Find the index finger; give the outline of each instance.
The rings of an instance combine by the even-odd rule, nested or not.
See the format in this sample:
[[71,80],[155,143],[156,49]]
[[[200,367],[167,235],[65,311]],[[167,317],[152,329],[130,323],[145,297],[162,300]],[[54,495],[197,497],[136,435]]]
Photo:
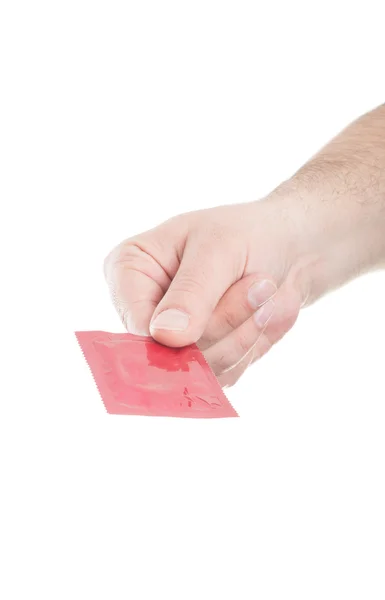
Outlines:
[[154,258],[134,243],[128,243],[118,246],[105,260],[104,270],[113,303],[126,329],[131,333],[139,335],[149,335],[149,324],[155,308],[168,288],[171,280],[168,274]]

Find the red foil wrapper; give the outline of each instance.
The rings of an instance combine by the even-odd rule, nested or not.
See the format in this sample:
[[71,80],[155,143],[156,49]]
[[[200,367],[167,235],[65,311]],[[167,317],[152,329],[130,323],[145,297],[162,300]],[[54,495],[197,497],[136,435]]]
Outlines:
[[76,336],[93,375],[108,414],[114,414],[203,418],[238,417],[237,413],[229,403],[213,373],[196,345],[176,349],[167,347],[159,344],[149,337],[93,331],[76,332]]

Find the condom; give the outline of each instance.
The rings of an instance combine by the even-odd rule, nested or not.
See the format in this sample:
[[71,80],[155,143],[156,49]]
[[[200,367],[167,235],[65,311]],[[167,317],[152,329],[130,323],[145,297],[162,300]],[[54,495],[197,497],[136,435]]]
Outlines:
[[126,333],[120,334],[97,331],[82,331],[75,334],[90,368],[107,412],[111,414],[205,418],[237,417],[238,416],[224,394],[218,382],[199,349],[195,344],[182,348],[170,348],[157,343],[151,337],[138,336]]

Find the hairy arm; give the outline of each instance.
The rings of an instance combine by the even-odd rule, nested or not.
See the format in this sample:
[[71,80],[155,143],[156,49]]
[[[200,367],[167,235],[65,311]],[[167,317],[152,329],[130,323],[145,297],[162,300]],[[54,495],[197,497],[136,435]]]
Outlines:
[[283,198],[287,197],[288,207],[296,220],[297,237],[298,241],[295,245],[296,259],[301,268],[302,286],[307,289],[307,302],[311,302],[330,290],[363,273],[385,266],[385,104],[360,118],[345,129],[307,163],[288,181],[283,183],[272,195],[271,200],[279,199],[281,206]]

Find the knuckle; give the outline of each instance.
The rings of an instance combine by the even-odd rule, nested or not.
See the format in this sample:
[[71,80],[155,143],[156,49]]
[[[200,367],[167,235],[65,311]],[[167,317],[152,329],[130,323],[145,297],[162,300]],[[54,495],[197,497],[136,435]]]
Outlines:
[[222,314],[223,322],[227,329],[233,330],[237,327],[238,321],[237,317],[236,316],[232,310],[228,309],[224,309]]
[[184,296],[188,300],[196,302],[197,298],[199,299],[204,298],[207,284],[205,280],[198,280],[194,275],[194,274],[187,271],[179,275],[173,284],[170,293]]
[[107,279],[116,266],[117,266],[125,262],[128,257],[132,256],[132,244],[128,242],[124,241],[118,245],[113,248],[108,254],[104,260],[104,272]]
[[253,344],[251,343],[249,338],[246,333],[240,332],[239,332],[237,336],[237,347],[240,359],[247,353],[249,352],[252,347]]
[[118,246],[115,250],[114,260],[115,264],[120,265],[124,265],[128,263],[135,261],[143,255],[143,252],[139,246],[134,242],[130,241],[131,242],[124,242]]
[[104,263],[104,270],[105,276],[108,281],[119,279],[119,276],[129,270],[145,271],[149,263],[149,258],[145,251],[134,241],[124,241],[113,249],[106,257]]

